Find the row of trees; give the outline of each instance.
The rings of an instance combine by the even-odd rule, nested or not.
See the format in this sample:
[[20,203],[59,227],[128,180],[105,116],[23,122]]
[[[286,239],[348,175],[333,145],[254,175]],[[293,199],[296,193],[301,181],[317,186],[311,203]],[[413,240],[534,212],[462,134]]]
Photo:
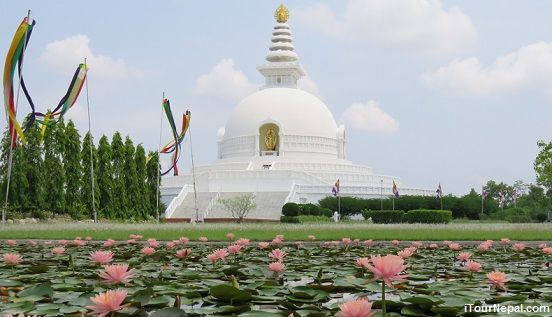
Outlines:
[[[547,220],[547,214],[552,206],[552,191],[545,191],[544,187],[533,184],[526,184],[517,180],[512,186],[502,182],[498,183],[492,180],[484,186],[484,198],[481,193],[473,189],[466,195],[459,197],[450,195],[442,197],[444,210],[451,210],[454,218],[485,219],[516,221],[536,221],[541,222]],[[365,199],[350,197],[341,197],[341,214],[346,215],[360,214],[363,210],[391,210],[393,202],[391,199]],[[395,210],[401,210],[405,211],[417,209],[441,209],[440,199],[436,197],[420,196],[403,196],[394,201]],[[338,210],[338,199],[334,197],[327,197],[319,201],[320,207]]]
[[[88,132],[82,139],[72,120],[66,123],[62,121],[48,127],[43,137],[37,124],[26,131],[26,143],[19,144],[13,151],[13,161],[9,194],[8,208],[11,216],[29,213],[33,216],[41,218],[57,214],[67,214],[76,219],[93,218],[91,167],[91,150],[94,168],[94,193],[98,218],[134,220],[153,218],[157,213],[155,209],[157,196],[157,182],[159,170],[159,162],[157,152],[150,152],[146,157],[146,152],[141,144],[135,145],[128,135],[124,140],[118,131],[112,135],[111,142],[104,134],[100,139],[96,148]],[[9,160],[9,135],[6,129],[2,140],[0,160],[0,182],[2,187],[1,196],[4,204],[7,181],[6,177]]]

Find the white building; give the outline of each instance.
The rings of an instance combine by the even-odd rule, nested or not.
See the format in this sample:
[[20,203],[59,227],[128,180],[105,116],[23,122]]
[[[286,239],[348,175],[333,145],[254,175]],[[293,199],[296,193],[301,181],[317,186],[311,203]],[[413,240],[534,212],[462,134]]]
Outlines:
[[265,85],[241,101],[233,111],[224,128],[220,128],[217,133],[218,157],[213,163],[195,167],[196,190],[194,195],[192,174],[163,178],[161,190],[163,201],[168,205],[165,218],[210,220],[233,217],[220,203],[221,199],[234,197],[248,193],[255,193],[257,208],[249,214],[247,218],[279,220],[282,205],[287,202],[314,203],[331,194],[335,182],[339,179],[341,196],[351,196],[369,198],[392,195],[392,182],[396,183],[402,195],[433,195],[435,191],[403,187],[399,178],[374,174],[369,166],[357,165],[346,159],[346,131],[343,125],[338,126],[332,114],[325,104],[315,96],[298,88],[296,83],[305,73],[294,50],[290,28],[287,23],[288,13],[286,7],[280,6],[275,15],[277,21],[272,34],[272,39],[265,63],[256,68],[265,78]]

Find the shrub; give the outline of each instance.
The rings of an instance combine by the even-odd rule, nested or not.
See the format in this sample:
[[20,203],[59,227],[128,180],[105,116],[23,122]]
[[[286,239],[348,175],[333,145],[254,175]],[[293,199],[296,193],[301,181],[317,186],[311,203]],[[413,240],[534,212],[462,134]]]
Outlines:
[[284,216],[295,217],[299,215],[299,205],[295,203],[291,202],[287,202],[289,203],[284,204],[282,208],[282,213]]
[[308,209],[309,215],[317,216],[321,215],[320,211],[320,207],[314,204],[310,203],[305,205],[306,209]]
[[363,216],[366,220],[371,218],[373,223],[402,223],[404,215],[404,211],[400,210],[365,210],[361,212]]
[[509,217],[508,220],[511,223],[531,223],[532,221],[531,217],[527,215],[513,215]]
[[300,223],[304,223],[321,222],[329,222],[333,221],[329,218],[324,216],[302,215],[298,217]]
[[328,208],[321,207],[319,208],[321,215],[322,215],[326,217],[332,217],[334,212],[330,209]]
[[452,219],[452,211],[448,210],[427,210],[419,209],[417,210],[411,210],[407,212],[404,216],[404,220],[409,223],[450,223]]
[[300,223],[299,217],[293,216],[281,216],[280,218],[280,222],[283,223]]

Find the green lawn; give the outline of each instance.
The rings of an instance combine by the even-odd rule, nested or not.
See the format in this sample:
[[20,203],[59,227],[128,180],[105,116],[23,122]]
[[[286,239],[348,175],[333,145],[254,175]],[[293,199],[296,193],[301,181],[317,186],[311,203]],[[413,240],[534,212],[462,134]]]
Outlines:
[[146,238],[152,237],[162,240],[170,240],[185,236],[191,239],[196,239],[201,236],[207,236],[211,241],[220,240],[226,240],[225,233],[232,232],[238,237],[244,237],[253,240],[268,240],[279,234],[285,235],[286,240],[306,240],[308,235],[315,235],[318,240],[337,240],[343,237],[380,240],[475,240],[498,239],[506,237],[512,240],[552,240],[552,224],[520,224],[498,223],[456,223],[445,225],[402,224],[386,225],[345,223],[341,224],[328,223],[308,224],[163,224],[123,224],[60,223],[56,224],[22,224],[0,225],[0,239],[72,239],[76,236],[91,236],[95,239],[102,240],[109,238],[117,240],[127,240],[130,233],[141,234]]

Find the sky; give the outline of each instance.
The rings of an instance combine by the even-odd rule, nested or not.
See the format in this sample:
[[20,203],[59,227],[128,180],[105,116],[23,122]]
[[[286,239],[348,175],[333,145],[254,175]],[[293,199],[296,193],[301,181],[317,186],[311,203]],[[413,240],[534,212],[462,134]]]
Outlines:
[[[465,194],[490,179],[511,183],[517,180],[534,183],[533,161],[537,153],[537,140],[552,140],[552,21],[549,17],[552,1],[473,0],[453,1],[427,0],[374,0],[316,1],[284,1],[290,12],[289,21],[296,51],[308,75],[299,85],[325,102],[339,124],[344,124],[347,130],[347,158],[355,163],[371,166],[375,173],[398,176],[404,186],[433,189],[441,182],[444,193]],[[14,32],[28,10],[37,22],[25,58],[23,76],[39,109],[52,108],[64,94],[76,66],[86,58],[89,66],[88,81],[92,129],[95,139],[118,130],[149,150],[156,150],[159,144],[160,106],[163,91],[170,100],[175,114],[191,109],[194,158],[196,165],[206,164],[216,159],[216,133],[242,98],[257,90],[264,80],[255,67],[264,62],[274,24],[273,12],[282,1],[103,1],[37,1],[9,1],[0,12],[0,56],[4,57]],[[84,93],[65,118],[74,120],[82,135],[87,131],[86,98]],[[181,160],[181,170],[190,170],[190,158],[187,150]],[[23,100],[19,106],[20,119],[30,108]],[[162,139],[167,142],[170,133],[165,122]],[[0,130],[6,127],[6,120],[0,120]],[[190,149],[187,139],[183,148]]]

